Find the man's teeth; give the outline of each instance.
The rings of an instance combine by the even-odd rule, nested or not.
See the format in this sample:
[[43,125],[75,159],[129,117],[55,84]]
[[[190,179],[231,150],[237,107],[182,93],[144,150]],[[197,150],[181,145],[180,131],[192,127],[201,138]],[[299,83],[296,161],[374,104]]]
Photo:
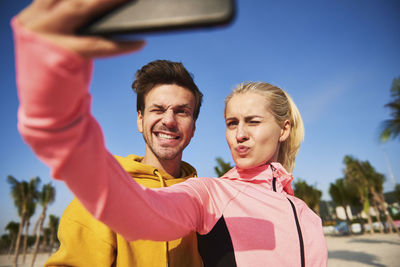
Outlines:
[[161,138],[168,139],[175,139],[176,137],[166,134],[160,133],[157,135]]

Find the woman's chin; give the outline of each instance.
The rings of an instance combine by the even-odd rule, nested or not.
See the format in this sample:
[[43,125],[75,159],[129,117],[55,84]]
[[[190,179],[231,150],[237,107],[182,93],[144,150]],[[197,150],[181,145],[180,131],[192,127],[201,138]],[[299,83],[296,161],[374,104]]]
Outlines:
[[249,169],[257,167],[265,164],[265,162],[257,162],[251,161],[239,160],[236,162],[235,160],[236,167],[240,169]]

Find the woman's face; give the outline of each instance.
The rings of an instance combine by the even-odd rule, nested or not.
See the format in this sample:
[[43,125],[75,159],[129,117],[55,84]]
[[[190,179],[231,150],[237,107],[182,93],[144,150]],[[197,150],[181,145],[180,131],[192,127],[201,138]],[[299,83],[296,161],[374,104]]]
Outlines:
[[290,127],[289,121],[285,121],[283,126],[278,125],[274,117],[268,108],[268,104],[263,95],[256,93],[248,92],[241,94],[237,94],[232,97],[227,104],[225,113],[226,129],[226,138],[234,161],[237,167],[244,169],[255,167],[270,162],[277,161],[278,158],[279,144],[287,139],[289,135]]

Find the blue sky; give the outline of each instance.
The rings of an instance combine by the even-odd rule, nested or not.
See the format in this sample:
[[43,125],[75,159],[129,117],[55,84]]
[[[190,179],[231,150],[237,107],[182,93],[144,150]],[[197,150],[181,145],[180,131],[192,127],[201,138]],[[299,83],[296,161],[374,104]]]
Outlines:
[[[294,177],[303,179],[323,191],[323,199],[329,200],[328,187],[334,180],[343,176],[343,156],[351,155],[361,160],[369,160],[376,170],[386,175],[385,192],[394,189],[388,170],[389,161],[396,183],[400,183],[400,142],[396,140],[383,144],[378,143],[379,124],[389,117],[389,110],[383,107],[390,99],[390,89],[393,78],[400,76],[400,2],[396,0],[354,0],[318,1],[238,0],[238,14],[233,24],[225,28],[149,36],[147,46],[140,53],[114,58],[97,60],[91,87],[93,98],[93,113],[103,127],[107,146],[112,153],[119,155],[137,154],[144,155],[144,142],[136,127],[136,99],[130,87],[135,71],[150,60],[165,59],[182,62],[194,75],[195,80],[205,96],[194,139],[185,151],[183,158],[195,166],[200,176],[214,176],[215,157],[221,157],[227,161],[232,161],[224,136],[223,101],[235,85],[243,81],[266,81],[277,85],[289,92],[298,106],[305,122],[306,136],[297,158]],[[16,129],[16,116],[18,103],[15,86],[14,55],[12,38],[9,22],[12,16],[30,1],[0,1],[1,59],[0,71],[2,86],[1,108],[0,193],[0,234],[9,220],[19,220],[9,194],[10,188],[5,179],[9,175],[26,180],[39,175],[43,184],[51,181],[48,168],[38,161],[30,150],[23,142]],[[56,202],[50,206],[49,213],[60,215],[73,197],[62,183],[53,181],[57,191]],[[38,207],[37,214],[42,210]]]

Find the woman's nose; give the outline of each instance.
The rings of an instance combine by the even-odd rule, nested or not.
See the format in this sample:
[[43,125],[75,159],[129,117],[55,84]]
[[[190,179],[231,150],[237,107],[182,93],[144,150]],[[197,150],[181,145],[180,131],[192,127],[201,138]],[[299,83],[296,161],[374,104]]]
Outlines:
[[248,132],[245,126],[244,126],[240,124],[239,124],[237,128],[236,137],[237,141],[240,143],[245,141],[248,140]]

